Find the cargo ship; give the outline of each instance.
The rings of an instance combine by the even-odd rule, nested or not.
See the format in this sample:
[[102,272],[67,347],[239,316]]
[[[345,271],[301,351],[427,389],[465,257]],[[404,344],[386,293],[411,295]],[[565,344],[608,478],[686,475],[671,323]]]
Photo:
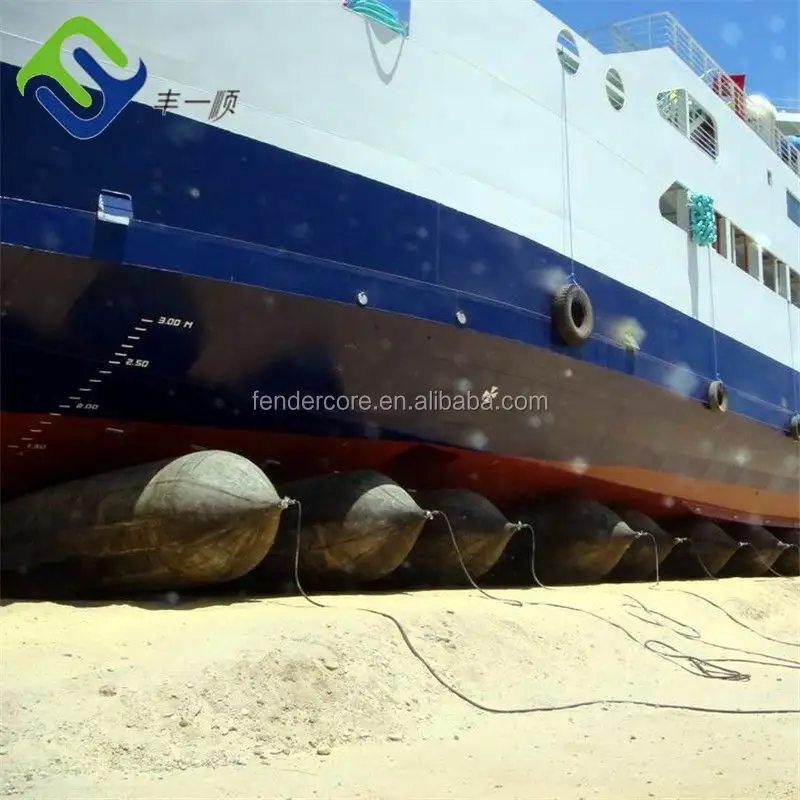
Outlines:
[[659,518],[688,513],[781,527],[800,525],[800,157],[796,115],[748,93],[745,75],[727,74],[673,17],[664,12],[579,34],[531,0],[454,3],[384,0],[236,3],[107,2],[2,0],[1,335],[2,499],[81,477],[204,449],[235,451],[289,480],[324,471],[371,468],[420,488],[472,487],[497,503],[566,488],[603,503],[622,503]]

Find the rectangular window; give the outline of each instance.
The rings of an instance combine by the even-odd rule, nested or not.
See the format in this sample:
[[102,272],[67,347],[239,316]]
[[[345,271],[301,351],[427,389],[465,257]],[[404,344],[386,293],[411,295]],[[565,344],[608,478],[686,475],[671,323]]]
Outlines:
[[778,260],[776,263],[776,291],[782,298],[789,299],[788,269],[786,264]]
[[727,258],[727,254],[725,238],[725,220],[720,214],[715,211],[715,215],[717,238],[715,245],[716,252],[720,255]]
[[787,214],[790,220],[800,228],[800,200],[787,190],[786,194],[787,198]]
[[733,262],[745,272],[749,272],[749,243],[747,235],[731,224],[731,230],[733,241]]
[[763,281],[766,286],[774,291],[778,291],[778,279],[780,263],[772,254],[765,250],[762,252]]
[[790,285],[791,301],[796,307],[800,308],[800,274],[794,271],[790,270]]

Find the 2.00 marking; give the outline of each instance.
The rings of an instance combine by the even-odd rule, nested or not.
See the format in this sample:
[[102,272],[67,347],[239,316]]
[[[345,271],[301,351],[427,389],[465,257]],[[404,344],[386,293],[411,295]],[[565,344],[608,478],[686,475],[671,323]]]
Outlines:
[[162,316],[157,319],[157,324],[172,327],[181,327],[185,329],[191,329],[195,322],[188,320],[183,320],[179,318],[166,317]]
[[78,402],[75,406],[76,409],[87,410],[99,410],[99,404],[95,403],[84,403]]

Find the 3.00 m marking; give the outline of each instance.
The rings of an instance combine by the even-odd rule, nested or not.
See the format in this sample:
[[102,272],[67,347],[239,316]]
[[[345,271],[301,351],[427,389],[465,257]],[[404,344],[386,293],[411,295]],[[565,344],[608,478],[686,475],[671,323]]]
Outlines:
[[181,327],[185,329],[191,329],[195,322],[188,320],[183,320],[180,318],[166,317],[162,316],[157,318],[157,324],[172,327]]

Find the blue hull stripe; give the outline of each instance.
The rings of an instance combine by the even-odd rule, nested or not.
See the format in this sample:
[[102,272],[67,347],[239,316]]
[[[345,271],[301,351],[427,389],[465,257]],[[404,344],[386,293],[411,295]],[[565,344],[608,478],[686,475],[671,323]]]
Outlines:
[[[559,352],[669,388],[684,383],[683,369],[690,375],[690,395],[702,401],[706,382],[714,377],[714,337],[711,328],[584,265],[576,265],[576,277],[590,295],[597,317],[597,335],[582,349],[565,349],[555,337],[549,319],[552,295],[545,276],[554,269],[571,272],[568,257],[493,225],[406,192],[217,128],[133,104],[99,137],[89,141],[72,140],[31,98],[21,98],[14,84],[17,68],[3,64],[0,85],[3,98],[2,133],[2,241],[44,250],[125,262],[353,304],[359,291],[368,293],[370,307],[454,325],[457,309],[467,313],[469,328]],[[719,333],[716,337],[719,375],[730,388],[731,411],[785,431],[797,402],[797,372]],[[96,223],[94,213],[101,188],[132,194],[136,220],[127,231]],[[639,354],[630,355],[602,335],[620,318],[635,318],[646,332]]]

